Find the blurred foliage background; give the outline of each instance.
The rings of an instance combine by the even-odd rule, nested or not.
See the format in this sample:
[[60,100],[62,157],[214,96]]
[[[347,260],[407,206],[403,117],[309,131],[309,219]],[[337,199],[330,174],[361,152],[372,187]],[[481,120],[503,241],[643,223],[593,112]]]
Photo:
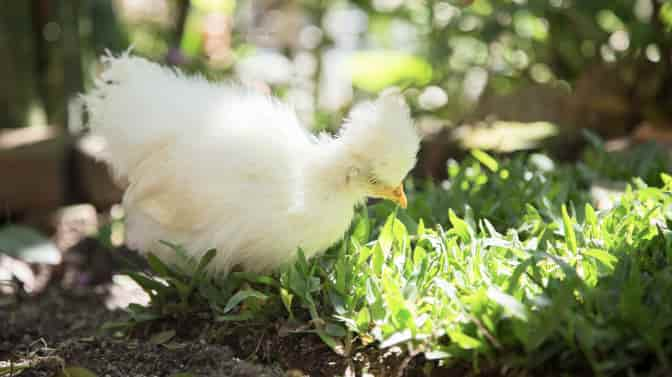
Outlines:
[[[291,102],[307,125],[315,129],[335,128],[354,102],[396,85],[406,94],[424,134],[459,140],[465,146],[506,151],[532,147],[537,140],[559,132],[572,142],[577,129],[588,127],[607,137],[628,135],[642,125],[659,130],[669,127],[672,107],[672,1],[653,0],[313,0],[30,0],[22,1],[0,0],[0,128],[48,125],[64,128],[68,122],[68,100],[89,86],[99,67],[98,58],[106,49],[117,54],[133,46],[136,53],[218,79],[234,79],[262,90],[272,92]],[[434,158],[430,147],[427,159]]]

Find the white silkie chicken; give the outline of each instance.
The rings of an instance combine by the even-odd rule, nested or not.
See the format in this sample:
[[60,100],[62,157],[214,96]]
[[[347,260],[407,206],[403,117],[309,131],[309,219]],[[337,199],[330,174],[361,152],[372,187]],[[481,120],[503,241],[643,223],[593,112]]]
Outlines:
[[419,140],[407,108],[398,95],[387,95],[354,110],[337,137],[313,136],[301,126],[294,111],[277,100],[239,86],[211,83],[201,77],[187,77],[177,71],[128,54],[103,57],[105,68],[91,93],[83,97],[88,112],[90,131],[106,140],[105,160],[116,175],[129,183],[123,198],[125,213],[127,245],[142,252],[152,252],[168,263],[177,263],[176,254],[158,241],[163,240],[181,245],[196,259],[211,247],[218,250],[210,270],[226,273],[236,266],[253,271],[269,270],[291,260],[300,247],[308,258],[328,248],[342,237],[351,223],[355,206],[369,197],[390,199],[405,207],[407,202],[401,182],[415,163]]

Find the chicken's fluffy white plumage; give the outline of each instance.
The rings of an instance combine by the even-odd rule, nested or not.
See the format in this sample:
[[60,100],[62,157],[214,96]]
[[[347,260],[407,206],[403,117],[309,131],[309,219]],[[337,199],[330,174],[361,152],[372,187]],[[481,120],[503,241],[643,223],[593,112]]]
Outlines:
[[308,257],[324,250],[341,238],[352,221],[355,205],[369,196],[389,198],[406,204],[400,184],[415,162],[419,140],[407,108],[397,96],[386,96],[355,109],[337,137],[322,135],[315,137],[303,128],[291,108],[272,98],[236,85],[211,83],[200,77],[186,77],[180,72],[128,54],[117,57],[108,56],[103,59],[105,67],[93,90],[84,97],[91,131],[106,140],[105,159],[116,176],[129,182],[122,200],[126,216],[126,237],[129,247],[156,254],[166,262],[177,263],[176,254],[158,242],[164,240],[181,245],[196,259],[209,249],[219,250],[212,264],[213,270],[225,272],[236,266],[253,271],[269,270],[291,260],[300,246]]

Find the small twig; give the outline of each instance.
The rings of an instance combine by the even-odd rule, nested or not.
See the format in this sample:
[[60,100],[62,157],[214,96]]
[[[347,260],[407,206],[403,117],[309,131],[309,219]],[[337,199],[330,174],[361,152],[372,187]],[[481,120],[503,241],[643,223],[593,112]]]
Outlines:
[[22,373],[23,371],[42,365],[58,366],[61,370],[65,369],[65,362],[60,356],[30,356],[28,359],[17,362],[11,361],[0,361],[0,376],[5,377],[13,377]]
[[266,333],[267,332],[263,331],[259,340],[253,352],[249,354],[246,358],[248,360],[249,360],[254,356],[252,355],[256,355],[261,347],[261,345],[263,342],[265,338]]
[[40,347],[36,349],[29,354],[30,357],[35,356],[35,354],[39,351],[46,351],[47,353],[51,351],[56,351],[53,349],[48,347],[46,340],[42,337],[30,343],[28,347],[30,349],[34,349],[37,344],[38,346],[38,342]]

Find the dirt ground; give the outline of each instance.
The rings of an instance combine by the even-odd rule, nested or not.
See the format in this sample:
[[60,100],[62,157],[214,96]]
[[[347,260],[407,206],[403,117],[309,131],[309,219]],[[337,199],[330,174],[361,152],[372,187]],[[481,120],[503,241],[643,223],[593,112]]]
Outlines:
[[[277,362],[264,365],[239,358],[230,346],[223,344],[213,344],[197,338],[186,341],[174,341],[164,344],[158,344],[149,337],[137,336],[117,336],[112,332],[103,330],[102,325],[111,321],[123,320],[125,312],[114,308],[124,304],[120,300],[142,301],[142,297],[132,297],[139,294],[112,282],[111,276],[120,265],[90,239],[69,252],[64,264],[50,271],[41,268],[37,275],[49,275],[42,291],[32,296],[21,295],[15,296],[13,302],[6,301],[0,308],[0,360],[19,362],[29,360],[43,360],[40,365],[24,372],[21,376],[53,376],[58,370],[60,360],[67,366],[79,366],[87,368],[100,376],[117,377],[168,376],[180,372],[191,372],[194,376],[259,377],[285,376],[284,370]],[[97,255],[94,262],[91,257],[95,251]]]
[[[276,365],[263,366],[237,358],[229,346],[210,344],[198,340],[169,347],[136,338],[116,338],[101,331],[100,327],[103,322],[120,318],[124,314],[107,310],[101,299],[101,295],[93,293],[78,297],[72,296],[59,288],[50,288],[38,298],[25,301],[13,309],[0,311],[0,359],[19,361],[23,359],[37,357],[57,357],[62,359],[67,366],[83,366],[102,376],[167,376],[180,372],[189,372],[197,376],[251,377],[256,376],[284,376],[283,369]],[[46,363],[41,367],[35,368],[21,374],[27,377],[52,376],[58,366],[53,363]]]
[[[125,319],[126,313],[119,309],[129,302],[141,302],[147,297],[136,287],[128,287],[116,274],[123,270],[119,257],[134,259],[136,255],[124,250],[107,250],[92,239],[85,239],[66,252],[62,265],[53,267],[29,266],[34,274],[33,294],[0,295],[0,361],[19,363],[29,361],[37,364],[20,375],[27,377],[44,377],[57,375],[62,366],[87,368],[101,377],[167,377],[183,372],[206,377],[344,376],[348,367],[360,374],[364,370],[375,376],[423,376],[423,365],[415,361],[408,363],[401,354],[381,353],[373,348],[365,349],[348,360],[334,353],[313,334],[280,335],[282,324],[264,324],[261,328],[244,326],[226,327],[197,318],[192,321],[176,323],[158,323],[156,327],[125,334],[103,329],[104,324]],[[168,341],[158,342],[151,337],[167,328],[176,329],[176,335]],[[429,375],[463,375],[464,370],[460,373],[436,374],[438,370]]]
[[[335,354],[315,337],[298,335],[282,337],[273,331],[264,333],[239,331],[214,339],[203,334],[212,333],[202,321],[196,320],[194,324],[182,324],[187,332],[166,343],[156,344],[149,333],[118,337],[112,332],[101,329],[102,324],[124,318],[124,311],[111,311],[106,308],[107,293],[92,291],[74,293],[60,287],[49,287],[37,297],[24,299],[0,311],[0,360],[24,361],[42,359],[44,363],[21,374],[27,377],[45,377],[57,375],[60,365],[85,367],[100,376],[119,377],[169,376],[181,372],[188,372],[196,376],[238,377],[313,376],[332,376],[343,375],[348,365],[346,360]],[[374,351],[357,355],[354,365],[359,372],[364,364],[373,364],[370,370],[374,376],[418,375],[417,365],[413,365],[403,374],[397,374],[401,359],[392,354],[386,358]]]

